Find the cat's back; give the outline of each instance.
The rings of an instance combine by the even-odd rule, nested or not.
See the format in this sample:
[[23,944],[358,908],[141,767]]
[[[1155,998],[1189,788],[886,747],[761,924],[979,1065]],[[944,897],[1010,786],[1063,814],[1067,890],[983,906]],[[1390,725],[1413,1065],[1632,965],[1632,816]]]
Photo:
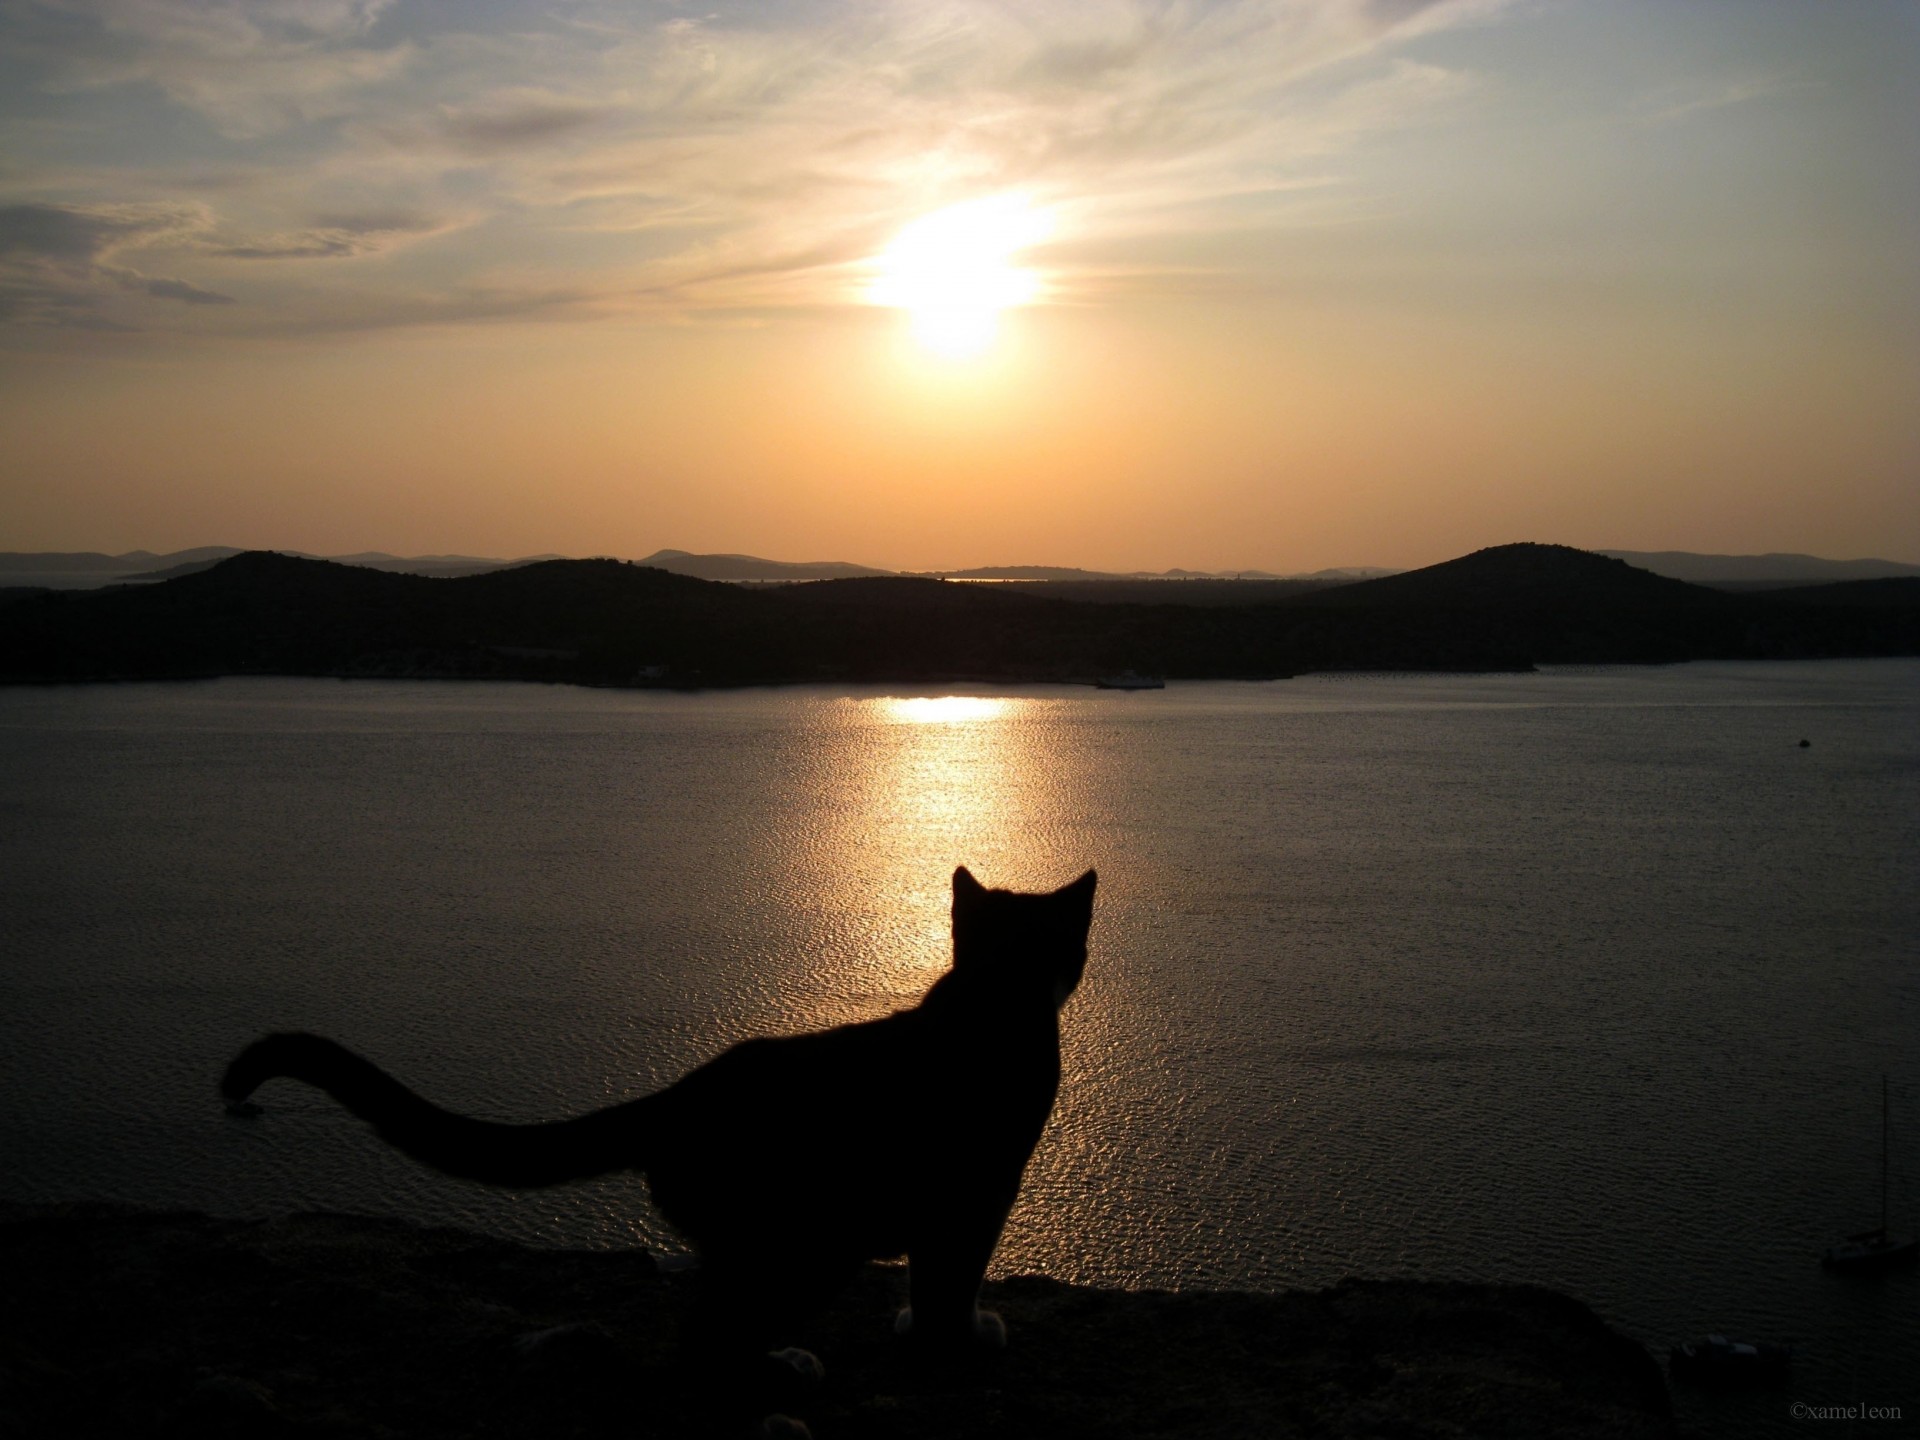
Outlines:
[[907,1163],[936,1135],[942,1146],[961,1136],[1000,1130],[1016,1146],[1043,1123],[1058,1082],[1057,1025],[1051,1011],[1026,1016],[952,1001],[936,989],[921,1005],[873,1020],[815,1032],[744,1040],[688,1074],[660,1095],[665,1124],[686,1141],[706,1148],[724,1140],[771,1158],[799,1154],[849,1163],[880,1145],[899,1163]]
[[925,1087],[948,1070],[961,1039],[952,1025],[916,1006],[877,1019],[811,1032],[741,1041],[685,1076],[662,1094],[671,1108],[713,1117],[728,1111],[759,1112],[814,1106],[841,1113],[911,1107],[917,1094],[924,1104]]

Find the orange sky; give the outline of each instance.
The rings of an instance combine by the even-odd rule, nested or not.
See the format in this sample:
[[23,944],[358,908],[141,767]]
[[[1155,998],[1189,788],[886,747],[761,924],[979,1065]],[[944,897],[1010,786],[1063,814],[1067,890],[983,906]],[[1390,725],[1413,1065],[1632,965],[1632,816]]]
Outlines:
[[[1602,548],[1920,556],[1920,19],[1903,4],[1365,3],[1359,0],[1220,6],[767,5],[695,19],[673,7],[463,13],[367,0],[264,5],[73,4],[59,26],[22,11],[1,22],[0,240],[0,549],[118,550],[223,544],[334,552],[642,555],[664,546],[915,568],[1042,562],[1110,569],[1409,566],[1520,538]],[[914,221],[966,202],[1020,222],[902,262],[888,244]],[[967,354],[935,350],[937,315],[958,316]]]

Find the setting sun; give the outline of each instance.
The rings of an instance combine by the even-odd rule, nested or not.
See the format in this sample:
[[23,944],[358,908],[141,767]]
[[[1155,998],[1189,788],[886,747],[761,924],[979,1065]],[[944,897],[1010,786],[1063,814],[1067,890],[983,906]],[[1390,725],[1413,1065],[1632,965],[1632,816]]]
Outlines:
[[968,358],[982,353],[995,339],[1001,310],[1034,302],[1043,287],[1038,273],[1014,264],[1017,253],[1045,239],[1051,228],[1050,219],[1020,195],[1002,195],[961,203],[923,217],[907,225],[876,259],[878,274],[866,293],[870,303],[907,310],[916,337],[928,349],[947,358]]

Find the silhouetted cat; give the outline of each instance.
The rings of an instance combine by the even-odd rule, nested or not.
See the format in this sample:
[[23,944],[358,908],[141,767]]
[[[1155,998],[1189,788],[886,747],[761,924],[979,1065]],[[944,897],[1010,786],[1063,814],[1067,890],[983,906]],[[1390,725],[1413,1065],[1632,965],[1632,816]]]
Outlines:
[[233,1060],[220,1087],[236,1108],[265,1080],[286,1075],[322,1088],[409,1156],[448,1174],[511,1186],[542,1186],[623,1169],[645,1171],[659,1211],[700,1250],[707,1277],[706,1343],[742,1354],[793,1338],[789,1328],[869,1258],[909,1257],[910,1304],[899,1327],[936,1349],[1005,1343],[999,1317],[975,1310],[978,1288],[1054,1100],[1059,1077],[1058,1010],[1082,978],[1097,876],[1091,871],[1053,893],[1033,895],[985,889],[963,866],[952,877],[953,964],[916,1006],[879,1020],[814,1033],[741,1042],[658,1093],[570,1120],[517,1126],[465,1118],[434,1106],[367,1061],[329,1040],[306,1034],[269,1035]]

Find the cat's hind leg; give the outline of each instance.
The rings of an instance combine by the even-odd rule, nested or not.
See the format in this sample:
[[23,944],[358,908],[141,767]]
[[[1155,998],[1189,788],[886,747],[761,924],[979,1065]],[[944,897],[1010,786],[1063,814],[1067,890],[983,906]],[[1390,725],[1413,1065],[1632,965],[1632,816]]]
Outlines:
[[1004,1348],[1008,1340],[1004,1322],[997,1313],[977,1308],[978,1293],[1005,1216],[951,1225],[944,1234],[926,1240],[910,1251],[909,1306],[896,1317],[895,1331],[910,1338],[923,1352],[951,1355]]
[[814,1354],[791,1343],[804,1335],[806,1323],[851,1267],[761,1254],[706,1257],[702,1267],[701,1284],[688,1336],[689,1348],[718,1414],[731,1416],[743,1427],[738,1433],[757,1433],[769,1440],[804,1440],[810,1433],[800,1415],[813,1408],[826,1371]]

